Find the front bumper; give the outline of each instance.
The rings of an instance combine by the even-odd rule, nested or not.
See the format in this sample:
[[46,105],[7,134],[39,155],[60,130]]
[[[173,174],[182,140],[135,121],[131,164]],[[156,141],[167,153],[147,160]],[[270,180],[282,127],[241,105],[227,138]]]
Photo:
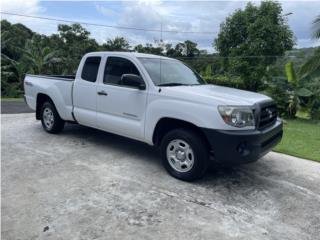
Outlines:
[[210,145],[213,156],[215,160],[223,164],[230,165],[252,162],[257,160],[270,151],[274,146],[280,142],[283,133],[281,120],[277,120],[274,125],[263,130],[242,130],[234,131],[226,130],[202,129],[207,138]]

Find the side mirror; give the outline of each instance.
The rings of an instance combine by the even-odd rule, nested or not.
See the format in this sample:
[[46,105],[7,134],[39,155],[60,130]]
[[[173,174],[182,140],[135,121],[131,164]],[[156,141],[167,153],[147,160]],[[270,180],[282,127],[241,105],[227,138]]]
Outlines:
[[135,74],[123,74],[121,77],[121,81],[122,85],[128,86],[136,88],[140,90],[145,90],[146,88],[146,86],[142,78],[139,76]]

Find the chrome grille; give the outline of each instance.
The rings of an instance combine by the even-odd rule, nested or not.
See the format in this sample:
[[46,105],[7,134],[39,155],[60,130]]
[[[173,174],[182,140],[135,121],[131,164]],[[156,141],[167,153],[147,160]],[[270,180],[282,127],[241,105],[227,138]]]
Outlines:
[[263,129],[272,125],[275,123],[278,115],[278,113],[276,105],[272,102],[271,103],[265,104],[262,105],[260,111],[260,116],[258,122],[258,129]]

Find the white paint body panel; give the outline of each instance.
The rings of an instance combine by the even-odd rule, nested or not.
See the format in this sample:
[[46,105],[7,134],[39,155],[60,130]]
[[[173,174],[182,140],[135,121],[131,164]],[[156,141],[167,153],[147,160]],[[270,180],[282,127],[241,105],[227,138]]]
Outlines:
[[[51,98],[54,103],[59,114],[64,120],[73,120],[72,115],[72,94],[73,81],[57,78],[51,77],[30,75],[26,75],[24,81],[25,97],[27,103],[31,109],[36,110],[36,100],[38,94],[45,94]],[[26,84],[33,84],[31,86]]]
[[[142,91],[137,89],[115,85],[107,84],[103,84],[103,74],[100,74],[97,82],[97,91],[103,91],[107,93],[107,96],[101,95],[97,95],[97,122],[98,128],[103,130],[121,135],[139,140],[144,142],[144,130],[145,112],[147,105],[147,101],[148,91]],[[145,74],[137,59],[130,56],[111,54],[111,56],[120,56],[133,62],[143,77],[145,79]],[[107,59],[110,54],[106,54],[103,59],[102,64],[103,69],[100,71],[103,72]]]
[[[24,81],[33,85],[25,84],[25,97],[28,104],[32,109],[36,109],[36,98],[39,93],[47,94],[53,101],[61,117],[65,120],[74,120],[71,113],[73,113],[78,123],[142,141],[152,145],[152,139],[155,127],[159,120],[163,118],[171,118],[178,119],[189,122],[199,127],[205,128],[225,130],[245,130],[230,126],[224,123],[217,109],[218,105],[229,105],[252,106],[256,103],[272,99],[264,95],[236,89],[212,85],[188,86],[161,87],[161,91],[153,83],[150,77],[138,58],[139,57],[159,58],[159,56],[146,54],[115,52],[96,52],[85,55],[80,63],[77,73],[75,81],[64,81],[58,78],[35,76],[27,75]],[[135,64],[146,84],[146,90],[141,90],[113,85],[103,84],[103,73],[108,56],[115,56],[127,58]],[[82,69],[85,59],[89,56],[101,56],[102,59],[100,65],[97,80],[95,83],[84,81],[81,77]],[[97,92],[102,90],[107,92],[107,96],[98,95]]]
[[136,89],[115,86],[111,85],[107,85],[103,86],[98,86],[98,91],[103,90],[108,93],[108,96],[97,96],[97,115],[98,127],[103,130],[113,132],[130,137],[141,140],[143,140],[144,136],[144,122],[145,112],[147,100],[147,92]]

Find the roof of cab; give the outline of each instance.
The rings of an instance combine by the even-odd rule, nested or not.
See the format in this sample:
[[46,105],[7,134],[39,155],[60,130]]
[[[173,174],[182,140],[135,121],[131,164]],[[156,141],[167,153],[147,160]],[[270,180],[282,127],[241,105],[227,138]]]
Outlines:
[[91,52],[86,54],[86,56],[92,56],[99,55],[110,54],[126,56],[132,56],[138,58],[157,58],[166,59],[175,60],[175,59],[162,56],[158,55],[142,53],[133,52],[129,52],[111,51],[101,51],[97,52]]

